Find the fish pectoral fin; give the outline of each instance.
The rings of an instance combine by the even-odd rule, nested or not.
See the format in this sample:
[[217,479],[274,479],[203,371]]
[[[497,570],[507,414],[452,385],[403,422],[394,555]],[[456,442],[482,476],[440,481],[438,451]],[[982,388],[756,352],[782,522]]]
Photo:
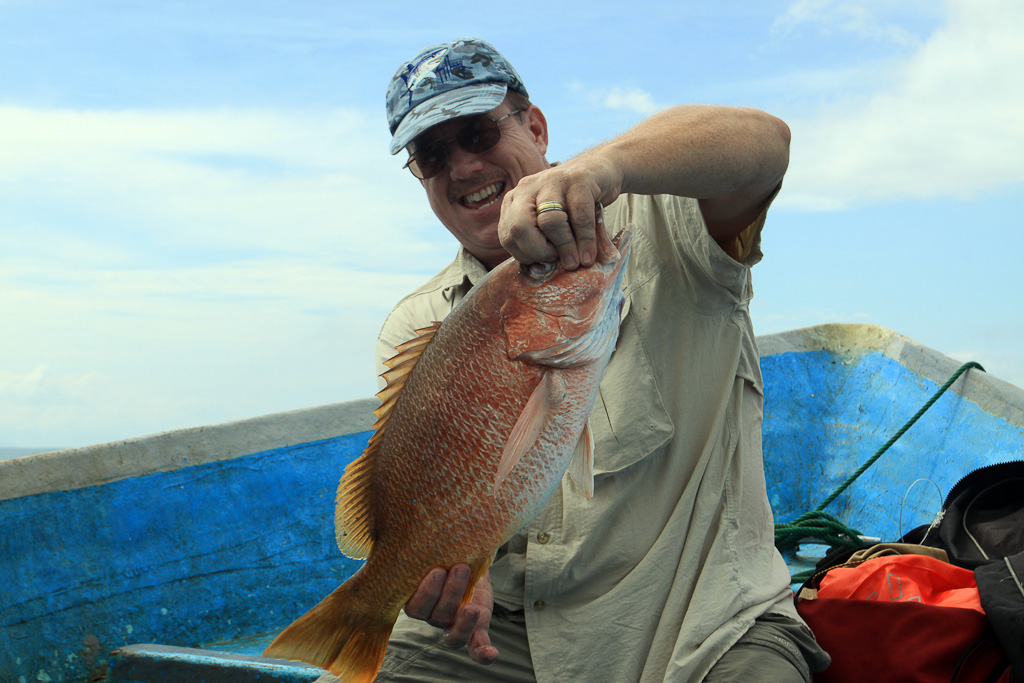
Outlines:
[[593,439],[589,420],[588,420],[578,441],[571,459],[569,469],[569,477],[589,501],[593,497],[594,489],[594,466]]
[[526,452],[534,445],[549,414],[549,408],[561,402],[565,395],[565,385],[555,372],[544,372],[543,377],[531,394],[522,412],[513,427],[499,463],[493,493],[497,491]]

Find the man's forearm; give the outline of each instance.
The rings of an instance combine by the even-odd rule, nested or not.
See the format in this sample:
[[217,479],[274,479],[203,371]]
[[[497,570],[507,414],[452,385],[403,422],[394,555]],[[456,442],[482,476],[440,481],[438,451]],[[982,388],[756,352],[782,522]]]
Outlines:
[[761,209],[764,201],[782,180],[788,165],[790,133],[784,122],[760,110],[746,108],[703,106],[679,106],[656,114],[620,136],[581,155],[600,155],[614,167],[620,180],[620,191],[642,194],[671,194],[699,199],[712,234],[734,233],[747,225]]

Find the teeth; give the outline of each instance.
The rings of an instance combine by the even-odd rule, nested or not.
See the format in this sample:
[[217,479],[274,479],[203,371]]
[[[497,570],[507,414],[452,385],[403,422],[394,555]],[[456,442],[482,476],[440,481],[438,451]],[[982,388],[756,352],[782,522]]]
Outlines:
[[468,195],[464,198],[467,203],[473,203],[478,202],[491,195],[497,192],[500,186],[500,183],[496,182],[478,191]]

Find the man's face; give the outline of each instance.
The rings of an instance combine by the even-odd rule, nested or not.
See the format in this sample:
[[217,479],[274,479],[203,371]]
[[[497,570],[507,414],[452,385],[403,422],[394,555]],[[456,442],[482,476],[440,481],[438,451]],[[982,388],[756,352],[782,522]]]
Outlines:
[[[545,157],[547,142],[546,121],[538,108],[532,107],[522,114],[510,116],[499,123],[502,138],[494,147],[481,154],[466,153],[455,141],[448,144],[448,165],[439,175],[421,181],[433,210],[441,221],[463,245],[490,269],[509,257],[497,238],[502,199],[522,178],[549,167]],[[414,141],[412,148],[438,140],[451,140],[466,123],[467,117],[441,123],[425,132]],[[484,116],[496,120],[513,110],[507,101]]]

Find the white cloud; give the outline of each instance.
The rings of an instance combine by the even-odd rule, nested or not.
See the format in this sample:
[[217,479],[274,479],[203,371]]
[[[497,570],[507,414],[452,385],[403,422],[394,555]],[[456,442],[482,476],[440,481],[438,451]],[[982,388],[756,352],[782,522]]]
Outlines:
[[1024,6],[1014,0],[956,0],[950,3],[946,25],[935,32],[896,72],[879,80],[890,84],[856,104],[846,103],[823,108],[815,118],[789,119],[793,134],[793,152],[786,190],[779,203],[804,208],[836,209],[878,201],[944,196],[971,197],[1010,184],[1024,181],[1024,88],[1019,74],[1024,73]]
[[[81,231],[94,235],[110,229],[104,222],[131,226],[132,231],[168,245],[270,250],[304,256],[328,257],[349,264],[415,265],[418,251],[444,238],[412,178],[386,153],[387,133],[376,116],[350,111],[287,114],[255,111],[184,111],[180,112],[39,110],[0,106],[0,196],[8,207],[30,202],[82,217]],[[9,208],[6,221],[0,217],[0,229],[25,231],[32,226],[15,224]]]
[[904,2],[895,8],[889,0],[798,0],[787,9],[786,13],[775,22],[774,29],[789,32],[798,29],[803,23],[816,26],[827,35],[835,32],[848,33],[865,39],[892,43],[905,46],[916,45],[920,42],[916,35],[886,17],[895,10],[911,4],[923,10],[936,3]]
[[626,110],[646,116],[650,115],[666,107],[655,102],[651,94],[640,89],[634,88],[627,89],[621,88],[614,88],[602,94],[600,103],[606,108]]
[[35,404],[57,402],[72,402],[80,400],[96,378],[96,373],[72,374],[55,377],[47,364],[39,364],[29,371],[21,373],[0,370],[0,406],[10,403],[27,404]]
[[670,105],[657,103],[650,93],[639,88],[615,87],[592,87],[581,82],[575,82],[570,85],[571,90],[587,100],[591,105],[619,111],[623,111],[645,117],[665,108]]

